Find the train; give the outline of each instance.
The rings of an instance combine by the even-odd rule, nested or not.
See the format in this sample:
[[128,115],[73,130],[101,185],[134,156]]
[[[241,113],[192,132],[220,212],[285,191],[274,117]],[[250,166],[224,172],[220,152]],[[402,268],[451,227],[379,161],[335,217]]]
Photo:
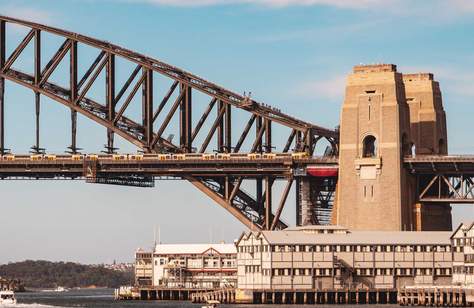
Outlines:
[[161,161],[172,160],[174,161],[179,160],[267,160],[290,159],[303,159],[311,157],[305,152],[295,152],[293,153],[188,153],[166,154],[82,154],[61,155],[49,154],[40,154],[22,155],[8,154],[0,155],[0,161],[22,161],[26,160],[33,161],[45,161],[68,160],[72,161],[97,160],[128,161],[136,161],[157,160]]

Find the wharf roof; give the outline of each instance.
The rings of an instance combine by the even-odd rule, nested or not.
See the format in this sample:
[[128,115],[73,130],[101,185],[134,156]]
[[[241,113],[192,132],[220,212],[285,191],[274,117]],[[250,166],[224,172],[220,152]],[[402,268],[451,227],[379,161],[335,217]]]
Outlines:
[[305,230],[312,231],[326,231],[324,230],[331,231],[335,231],[333,230],[340,231],[347,231],[349,230],[345,227],[337,225],[308,225],[306,226],[296,226],[287,228],[283,231],[307,231]]
[[203,254],[213,250],[219,254],[233,254],[237,253],[235,244],[157,244],[154,253],[157,254]]
[[402,231],[352,231],[348,233],[336,233],[330,234],[297,232],[284,230],[282,231],[262,231],[261,233],[266,240],[271,244],[297,245],[299,244],[322,245],[451,245],[450,239],[452,232],[438,231],[424,231],[420,232]]
[[455,238],[460,230],[462,231],[461,236],[462,237],[465,235],[464,232],[467,232],[473,229],[474,225],[474,221],[468,223],[462,222],[459,225],[452,234],[451,238]]

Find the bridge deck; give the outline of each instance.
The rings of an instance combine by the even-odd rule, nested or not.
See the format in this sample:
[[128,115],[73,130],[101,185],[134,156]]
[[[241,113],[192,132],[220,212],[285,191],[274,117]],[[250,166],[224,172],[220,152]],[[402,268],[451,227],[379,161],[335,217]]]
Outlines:
[[414,174],[433,174],[440,173],[448,175],[451,174],[474,174],[474,155],[418,155],[414,157],[404,157],[404,165]]
[[307,166],[337,166],[337,159],[323,157],[301,158],[293,158],[289,156],[285,158],[259,158],[255,159],[247,158],[234,159],[230,158],[176,158],[172,156],[165,159],[156,158],[136,159],[128,159],[125,154],[116,160],[111,156],[104,155],[91,159],[86,157],[78,159],[65,155],[53,159],[24,155],[16,155],[12,159],[0,159],[0,178],[4,179],[21,178],[74,178],[136,175],[154,177],[161,177],[165,176],[174,177],[190,176],[197,177],[205,176],[210,177],[236,176],[255,177],[271,174],[277,178],[284,178],[292,176],[296,170],[306,169]]

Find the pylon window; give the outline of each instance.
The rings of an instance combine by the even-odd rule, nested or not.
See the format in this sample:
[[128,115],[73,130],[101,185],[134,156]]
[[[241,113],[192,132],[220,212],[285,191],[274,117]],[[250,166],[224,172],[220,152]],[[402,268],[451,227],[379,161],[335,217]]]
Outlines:
[[369,135],[365,137],[363,141],[363,157],[375,157],[377,153],[377,142],[375,137],[371,135]]

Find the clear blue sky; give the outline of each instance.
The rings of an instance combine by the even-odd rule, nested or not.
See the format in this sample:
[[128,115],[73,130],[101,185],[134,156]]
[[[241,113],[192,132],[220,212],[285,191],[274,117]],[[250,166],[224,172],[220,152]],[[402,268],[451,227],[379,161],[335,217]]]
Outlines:
[[[336,127],[344,89],[344,77],[356,63],[395,63],[402,72],[431,71],[440,82],[448,119],[449,149],[451,153],[474,153],[474,141],[469,127],[474,113],[474,41],[471,36],[474,25],[474,1],[343,0],[66,0],[0,0],[0,14],[13,16],[45,23],[113,42],[133,50],[139,51],[185,69],[239,93],[252,90],[253,97],[302,119],[328,127]],[[136,247],[148,248],[152,245],[154,225],[160,226],[163,242],[205,242],[211,238],[229,241],[239,236],[244,226],[185,181],[158,182],[155,189],[144,189],[93,185],[77,182],[2,182],[0,186],[0,244],[0,262],[27,259],[71,260],[90,263],[132,260]],[[8,83],[7,92],[8,145],[15,152],[27,152],[33,143],[34,119],[32,93]],[[45,99],[43,111],[43,144],[49,151],[60,153],[69,143],[68,111]],[[104,130],[80,118],[79,145],[92,152],[102,150]],[[455,222],[474,219],[474,206],[455,206]],[[287,221],[294,222],[294,195],[284,215]],[[22,29],[14,29],[11,40],[21,40]],[[31,66],[31,57],[25,55],[22,64]],[[130,146],[118,141],[122,150],[134,150]],[[26,114],[29,120],[20,122],[20,114]]]

